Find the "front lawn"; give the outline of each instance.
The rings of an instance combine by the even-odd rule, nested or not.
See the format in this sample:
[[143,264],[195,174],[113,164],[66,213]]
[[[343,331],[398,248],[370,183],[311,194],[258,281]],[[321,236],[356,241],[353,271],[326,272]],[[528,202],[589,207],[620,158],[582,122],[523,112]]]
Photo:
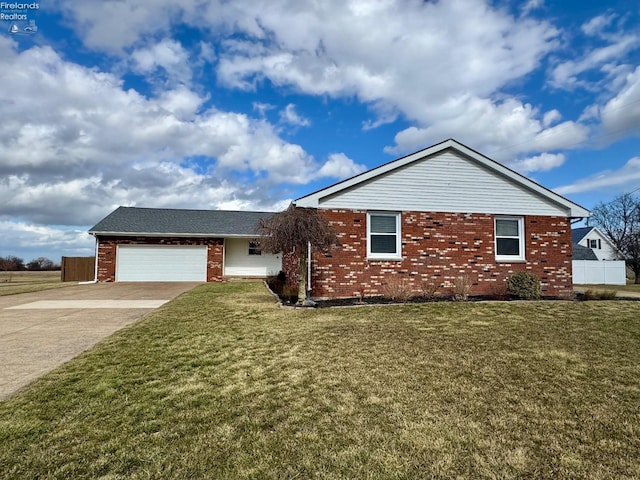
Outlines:
[[493,478],[615,479],[640,478],[640,303],[623,301],[577,302],[439,303],[416,305],[310,310],[282,310],[258,282],[201,285],[112,337],[0,405],[0,478],[205,478],[224,479],[327,478],[336,479]]

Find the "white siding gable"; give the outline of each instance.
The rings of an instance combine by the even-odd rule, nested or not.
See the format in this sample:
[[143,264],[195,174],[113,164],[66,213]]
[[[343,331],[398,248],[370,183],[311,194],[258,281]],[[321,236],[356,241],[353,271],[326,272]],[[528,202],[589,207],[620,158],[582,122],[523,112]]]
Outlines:
[[570,212],[566,207],[562,206],[482,165],[451,150],[447,150],[437,154],[411,163],[366,181],[319,199],[319,208],[340,208],[370,210],[451,212],[456,213],[516,214],[525,215],[569,216]]
[[[616,260],[620,258],[614,246],[597,228],[594,228],[577,243],[591,249],[599,260]],[[591,240],[595,240],[597,245],[594,249],[589,242]]]

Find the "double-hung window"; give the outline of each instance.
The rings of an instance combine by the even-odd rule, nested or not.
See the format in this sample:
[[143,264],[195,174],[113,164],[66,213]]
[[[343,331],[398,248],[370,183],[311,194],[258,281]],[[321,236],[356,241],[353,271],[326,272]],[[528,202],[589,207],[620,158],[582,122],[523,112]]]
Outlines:
[[250,241],[249,244],[248,251],[248,255],[261,255],[261,250],[260,243],[257,241]]
[[377,259],[401,259],[401,234],[400,223],[401,213],[373,212],[367,213],[367,254],[368,258]]
[[524,261],[525,257],[524,246],[525,248],[524,235],[524,222],[522,217],[497,217],[495,220],[495,249],[497,261]]

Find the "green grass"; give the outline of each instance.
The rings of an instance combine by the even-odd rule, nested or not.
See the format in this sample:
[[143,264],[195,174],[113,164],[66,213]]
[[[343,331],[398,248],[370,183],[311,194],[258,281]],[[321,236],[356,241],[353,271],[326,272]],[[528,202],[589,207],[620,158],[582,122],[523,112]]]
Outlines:
[[449,303],[319,310],[284,310],[276,307],[262,285],[251,283],[202,285],[157,310],[142,321],[118,333],[0,405],[0,477],[5,478],[134,478],[220,478],[224,479],[323,478],[339,479],[490,478],[619,479],[640,477],[640,304],[626,301],[570,302]]
[[34,272],[30,271],[8,272],[0,272],[0,296],[34,292],[55,288],[58,288],[77,284],[77,282],[69,282],[61,283],[61,271],[52,271]]

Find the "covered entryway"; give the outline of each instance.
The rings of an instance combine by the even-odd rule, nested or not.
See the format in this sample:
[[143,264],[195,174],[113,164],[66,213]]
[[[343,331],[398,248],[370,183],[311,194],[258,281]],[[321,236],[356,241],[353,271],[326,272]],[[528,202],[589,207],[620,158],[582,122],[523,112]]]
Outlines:
[[259,243],[254,240],[243,238],[226,238],[224,246],[225,257],[224,268],[224,276],[230,276],[253,277],[266,277],[270,275],[276,275],[282,268],[282,256],[278,254],[268,254],[260,250]]
[[207,282],[207,246],[163,245],[118,245],[116,259],[116,282]]

